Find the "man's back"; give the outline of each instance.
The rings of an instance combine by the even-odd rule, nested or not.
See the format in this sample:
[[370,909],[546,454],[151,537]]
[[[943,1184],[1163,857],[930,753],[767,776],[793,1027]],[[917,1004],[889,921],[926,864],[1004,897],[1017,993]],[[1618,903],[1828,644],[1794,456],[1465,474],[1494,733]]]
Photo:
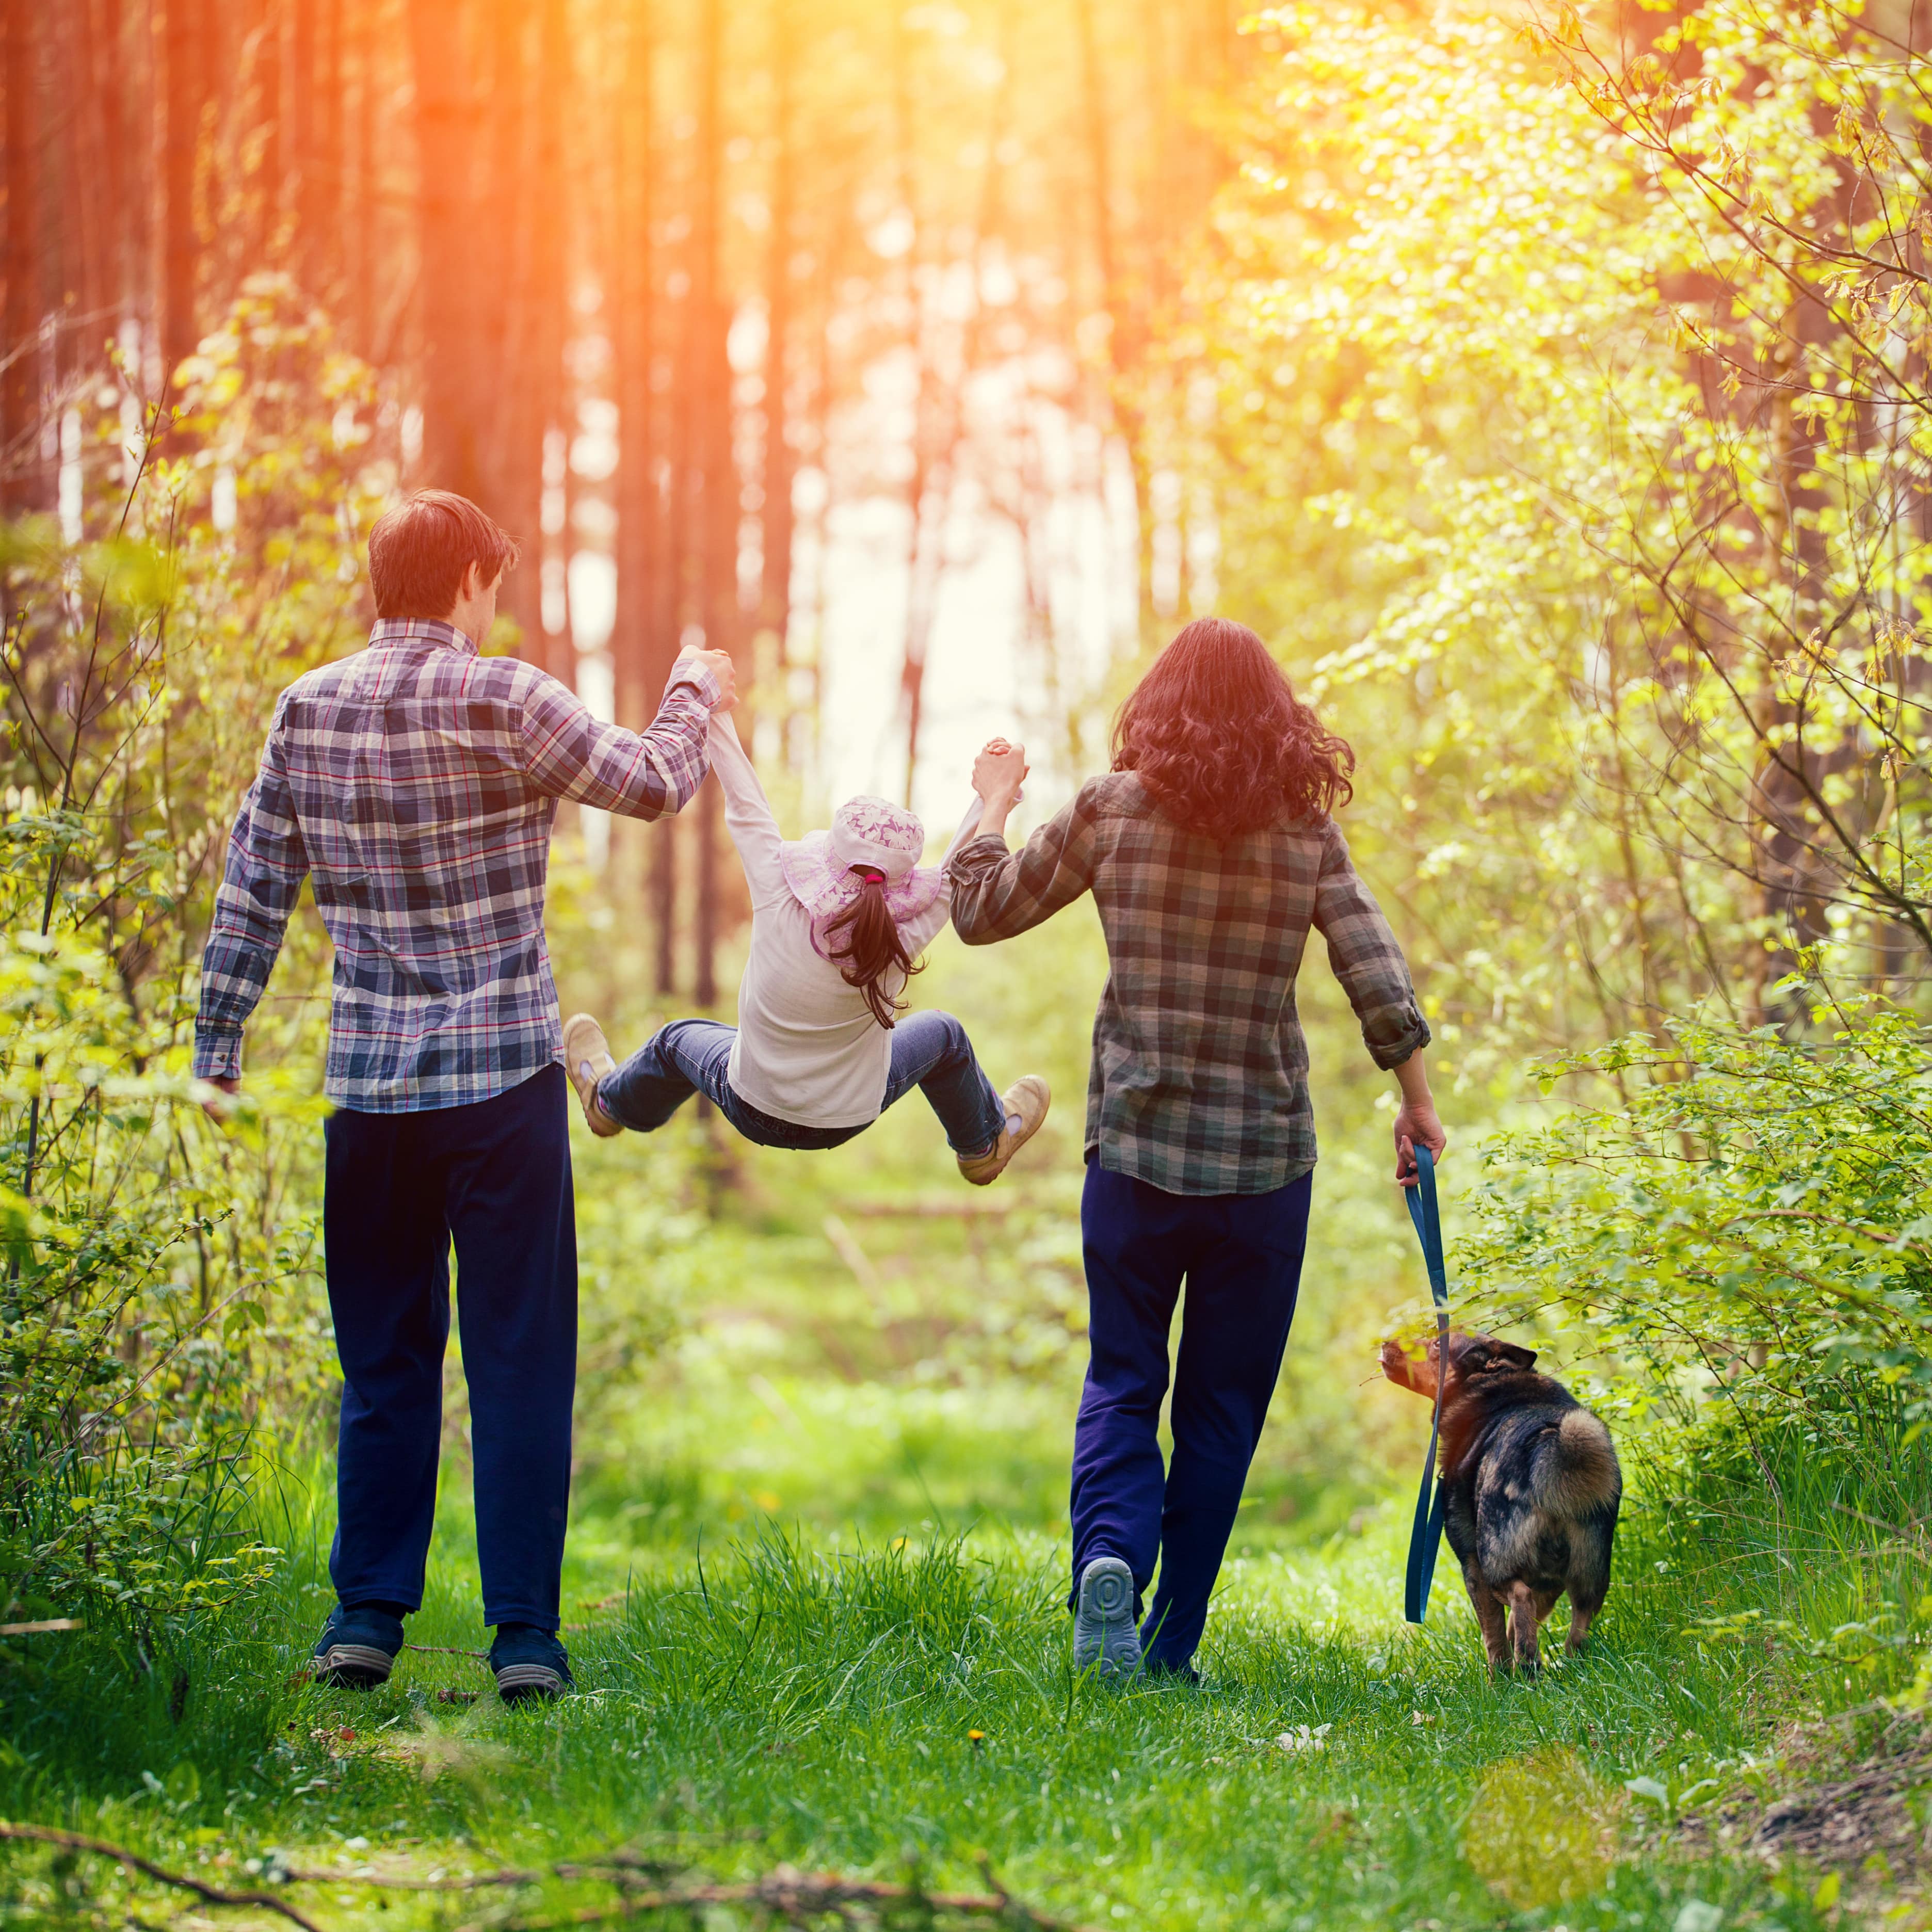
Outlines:
[[449,623],[398,619],[377,623],[367,650],[298,679],[279,703],[259,775],[237,820],[204,969],[197,1070],[216,1076],[237,1070],[242,1024],[258,998],[305,874],[336,952],[326,1092],[340,1105],[369,1112],[399,1112],[470,1103],[504,1091],[561,1057],[559,1010],[542,928],[549,839],[560,796],[649,819],[680,808],[702,781],[710,700],[703,673],[675,684],[651,730],[638,734],[600,723],[561,683],[515,658],[485,658]]

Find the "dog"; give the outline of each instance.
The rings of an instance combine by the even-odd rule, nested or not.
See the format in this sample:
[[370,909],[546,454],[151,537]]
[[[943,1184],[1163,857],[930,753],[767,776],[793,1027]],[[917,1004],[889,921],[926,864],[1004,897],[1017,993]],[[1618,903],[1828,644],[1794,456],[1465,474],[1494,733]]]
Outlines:
[[[1536,1352],[1485,1335],[1450,1333],[1441,1417],[1445,1535],[1460,1564],[1492,1672],[1515,1666],[1532,1676],[1540,1669],[1538,1630],[1559,1596],[1568,1592],[1572,1608],[1567,1652],[1578,1652],[1608,1592],[1613,1538],[1622,1494],[1621,1468],[1608,1427],[1553,1378],[1533,1372]],[[1380,1360],[1387,1378],[1434,1401],[1442,1346],[1433,1339],[1420,1360],[1392,1340],[1384,1343]]]

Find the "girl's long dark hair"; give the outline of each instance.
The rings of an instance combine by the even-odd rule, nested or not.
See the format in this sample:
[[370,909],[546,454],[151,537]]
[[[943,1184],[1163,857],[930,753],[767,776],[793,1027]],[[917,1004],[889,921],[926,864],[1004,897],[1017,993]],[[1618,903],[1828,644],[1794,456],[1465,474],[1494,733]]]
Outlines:
[[1182,828],[1225,842],[1288,818],[1326,816],[1352,796],[1353,750],[1343,739],[1324,728],[1312,708],[1298,700],[1286,676],[1255,632],[1226,619],[1204,618],[1187,624],[1163,650],[1124,705],[1114,725],[1112,769],[1135,771],[1161,812]]
[[826,955],[839,969],[845,982],[860,991],[871,1012],[882,1028],[891,1030],[902,1005],[886,992],[885,981],[895,970],[908,978],[921,969],[909,956],[886,902],[884,878],[855,867],[851,869],[861,878],[861,890],[852,904],[826,922],[823,929]]

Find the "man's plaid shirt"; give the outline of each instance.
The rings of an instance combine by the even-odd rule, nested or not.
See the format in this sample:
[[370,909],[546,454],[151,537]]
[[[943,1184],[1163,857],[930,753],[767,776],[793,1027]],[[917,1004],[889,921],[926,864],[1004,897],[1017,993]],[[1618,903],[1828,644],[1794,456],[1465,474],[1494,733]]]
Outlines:
[[326,1094],[341,1106],[370,1112],[408,1112],[474,1102],[506,1091],[562,1057],[559,1012],[542,925],[550,836],[560,797],[648,820],[682,808],[704,778],[710,707],[719,694],[707,670],[676,673],[656,722],[641,734],[600,722],[562,682],[514,658],[484,657],[450,624],[417,619],[379,621],[364,650],[304,675],[279,700],[258,773],[236,820],[202,966],[194,1072],[210,1079],[239,1074],[243,1024],[260,998],[306,875],[335,951]]
[[976,838],[951,856],[952,924],[968,944],[984,944],[1027,931],[1088,890],[1095,894],[1112,964],[1096,1019],[1084,1139],[1101,1166],[1179,1195],[1250,1194],[1276,1189],[1312,1170],[1316,1155],[1306,1047],[1295,1008],[1295,982],[1311,926],[1321,931],[1376,1064],[1392,1069],[1430,1040],[1400,948],[1376,902],[1354,872],[1343,836],[1331,820],[1288,821],[1220,846],[1162,817],[1133,772],[1097,777],[1015,854],[996,834]]

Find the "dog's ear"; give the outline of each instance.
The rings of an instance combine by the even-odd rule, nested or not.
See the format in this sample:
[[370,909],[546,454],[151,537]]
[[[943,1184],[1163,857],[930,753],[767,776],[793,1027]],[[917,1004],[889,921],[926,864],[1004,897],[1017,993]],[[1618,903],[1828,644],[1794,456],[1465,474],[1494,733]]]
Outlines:
[[1483,1366],[1490,1372],[1522,1372],[1532,1369],[1538,1359],[1538,1352],[1512,1343],[1490,1339],[1488,1343],[1489,1358]]

